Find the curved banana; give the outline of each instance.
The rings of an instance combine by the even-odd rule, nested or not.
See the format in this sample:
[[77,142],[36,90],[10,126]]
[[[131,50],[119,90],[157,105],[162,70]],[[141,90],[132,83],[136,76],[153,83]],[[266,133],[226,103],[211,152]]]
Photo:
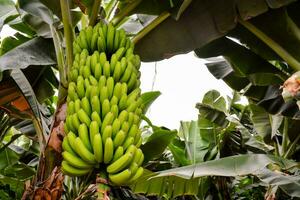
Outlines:
[[71,166],[81,169],[90,169],[94,166],[91,165],[79,158],[75,155],[72,154],[67,151],[64,151],[62,154],[62,155],[65,161],[66,160]]
[[100,163],[103,161],[103,148],[102,139],[100,134],[96,134],[94,137],[93,141],[94,141],[93,145],[94,155],[97,162]]
[[67,161],[62,161],[61,165],[62,167],[62,171],[66,174],[70,176],[82,176],[90,172],[91,171],[91,167],[90,169],[81,169],[73,167],[70,165],[69,165]]
[[115,173],[119,172],[127,167],[130,162],[131,162],[133,155],[130,153],[126,153],[114,162],[110,164],[107,168],[107,172],[110,173]]
[[122,185],[126,183],[130,177],[131,175],[131,171],[128,169],[125,170],[116,174],[109,174],[109,178],[111,182],[118,185]]
[[114,147],[113,142],[111,138],[107,138],[104,145],[104,155],[103,162],[106,164],[110,163],[111,159],[112,160],[114,152]]
[[76,148],[74,149],[81,158],[85,161],[91,164],[95,164],[96,162],[95,157],[86,147],[79,137],[78,136],[75,140],[75,146]]

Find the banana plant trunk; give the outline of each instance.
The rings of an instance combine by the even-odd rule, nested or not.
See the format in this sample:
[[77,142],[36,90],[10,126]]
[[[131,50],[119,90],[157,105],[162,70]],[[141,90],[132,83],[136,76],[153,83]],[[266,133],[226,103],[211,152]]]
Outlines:
[[56,200],[61,199],[62,194],[63,190],[63,183],[64,177],[60,170],[60,165],[62,158],[61,154],[62,150],[61,145],[64,135],[64,130],[63,126],[66,115],[66,103],[64,102],[59,105],[57,110],[55,114],[49,137],[45,149],[41,151],[40,155],[40,159],[36,176],[31,182],[32,183],[26,185],[25,191],[23,195],[22,200],[28,199],[32,199],[36,200],[41,199],[52,200]]

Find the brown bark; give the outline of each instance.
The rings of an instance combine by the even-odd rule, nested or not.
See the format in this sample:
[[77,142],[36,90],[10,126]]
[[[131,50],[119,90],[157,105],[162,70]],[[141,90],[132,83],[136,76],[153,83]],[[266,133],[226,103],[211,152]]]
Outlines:
[[32,180],[30,185],[27,185],[25,191],[23,195],[22,200],[28,199],[37,200],[57,200],[61,199],[62,194],[63,190],[63,183],[64,177],[60,169],[62,157],[61,155],[62,149],[61,145],[63,140],[64,134],[64,123],[66,116],[66,103],[62,103],[58,108],[55,114],[48,141],[44,151],[41,151],[41,155],[38,168],[36,177]]

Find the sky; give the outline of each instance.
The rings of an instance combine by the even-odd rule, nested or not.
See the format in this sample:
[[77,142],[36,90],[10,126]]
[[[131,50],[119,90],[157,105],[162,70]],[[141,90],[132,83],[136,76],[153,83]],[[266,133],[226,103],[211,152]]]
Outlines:
[[[205,93],[212,89],[216,89],[223,95],[231,95],[231,90],[223,81],[215,79],[208,71],[205,65],[205,60],[197,58],[192,52],[184,55],[178,55],[168,59],[154,63],[142,63],[140,70],[141,70],[141,86],[142,92],[153,91],[160,91],[162,94],[152,105],[146,114],[153,124],[159,126],[164,126],[171,129],[178,129],[180,125],[180,121],[185,121],[196,120],[198,113],[195,107],[196,103],[201,102],[202,99]],[[1,39],[7,36],[15,34],[6,24],[0,34]]]

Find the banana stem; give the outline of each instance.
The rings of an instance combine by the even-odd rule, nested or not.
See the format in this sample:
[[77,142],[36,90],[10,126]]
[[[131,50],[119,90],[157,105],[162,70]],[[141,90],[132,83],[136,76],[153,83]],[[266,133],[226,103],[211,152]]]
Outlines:
[[101,0],[94,0],[94,3],[92,9],[90,18],[89,23],[90,26],[94,26],[96,24],[99,10],[101,4]]
[[118,26],[119,21],[120,22],[135,8],[143,1],[141,0],[135,0],[134,2],[130,3],[125,7],[121,10],[120,11],[111,21],[113,25]]
[[107,16],[106,14],[106,19],[109,20],[112,13],[114,9],[118,2],[117,0],[110,0],[110,1],[107,5],[105,9]]
[[294,151],[294,150],[297,144],[300,139],[300,133],[295,140],[291,143],[290,144],[287,150],[283,156],[283,158],[289,159],[290,155],[295,152]]
[[50,25],[51,34],[52,36],[55,49],[56,56],[58,69],[59,70],[60,82],[63,86],[63,87],[67,87],[68,82],[67,81],[67,76],[65,72],[64,65],[65,65],[64,60],[63,51],[60,39],[56,29],[52,26],[54,25]]
[[287,147],[288,143],[288,119],[289,118],[285,117],[284,120],[283,134],[282,143],[281,154],[282,156],[286,154]]
[[110,190],[110,186],[109,188],[107,174],[104,172],[102,171],[98,173],[96,178],[97,192],[97,200],[110,200],[110,195],[109,197]]
[[241,19],[238,19],[238,22],[256,36],[267,45],[274,51],[284,60],[295,70],[298,71],[300,70],[300,63],[288,52],[275,41],[255,26],[249,22]]
[[64,28],[64,35],[66,46],[66,57],[67,65],[63,68],[65,68],[65,73],[67,76],[70,68],[71,68],[73,61],[73,46],[72,48],[73,36],[71,20],[71,16],[69,4],[69,0],[60,0],[60,3],[62,12],[62,16]]
[[135,44],[146,35],[161,23],[170,16],[170,13],[168,12],[164,12],[161,14],[148,25],[137,34],[132,40],[133,43]]

